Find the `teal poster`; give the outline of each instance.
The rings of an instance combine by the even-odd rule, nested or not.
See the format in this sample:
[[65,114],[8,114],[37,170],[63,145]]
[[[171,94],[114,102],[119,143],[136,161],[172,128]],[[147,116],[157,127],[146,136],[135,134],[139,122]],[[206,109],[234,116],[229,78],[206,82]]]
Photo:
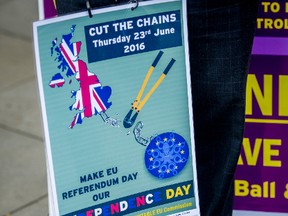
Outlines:
[[35,55],[45,137],[49,183],[51,187],[51,203],[53,207],[53,215],[87,216],[134,215],[142,216],[159,215],[199,215],[199,210],[193,128],[189,60],[186,21],[186,1],[171,0],[167,1],[150,1],[140,2],[137,8],[131,10],[132,4],[128,4],[94,10],[91,17],[85,12],[34,22],[34,35]]

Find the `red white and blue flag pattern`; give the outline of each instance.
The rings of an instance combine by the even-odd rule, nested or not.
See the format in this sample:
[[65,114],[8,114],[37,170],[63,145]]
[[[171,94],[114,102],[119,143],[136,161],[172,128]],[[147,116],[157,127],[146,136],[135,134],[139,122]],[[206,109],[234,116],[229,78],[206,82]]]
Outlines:
[[[71,40],[74,34],[75,26],[72,26],[70,34],[63,35],[61,42],[58,47],[55,38],[52,42],[51,55],[53,54],[52,50],[55,50],[58,56],[55,60],[59,61],[58,69],[62,72],[66,72],[66,77],[74,76],[78,82],[80,87],[77,91],[72,91],[72,98],[75,98],[75,102],[68,108],[72,111],[73,110],[79,111],[75,116],[69,127],[69,128],[73,128],[77,124],[82,124],[84,118],[88,118],[99,113],[104,112],[113,104],[108,101],[112,93],[112,89],[108,86],[102,86],[97,76],[93,73],[88,70],[87,64],[83,61],[79,59],[79,55],[81,48],[81,41],[71,43]],[[52,79],[49,84],[50,87],[54,88],[55,86],[60,87],[64,86],[65,81],[63,77],[59,72],[52,77]]]

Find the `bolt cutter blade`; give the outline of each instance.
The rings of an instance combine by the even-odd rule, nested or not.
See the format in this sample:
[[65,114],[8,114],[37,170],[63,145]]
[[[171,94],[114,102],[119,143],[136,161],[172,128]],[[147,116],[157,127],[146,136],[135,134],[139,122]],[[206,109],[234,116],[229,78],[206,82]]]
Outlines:
[[135,113],[132,117],[131,119],[131,117],[133,110],[134,109],[130,109],[126,116],[125,117],[123,122],[123,126],[126,128],[128,128],[132,127],[135,122],[136,119],[138,115],[138,112]]

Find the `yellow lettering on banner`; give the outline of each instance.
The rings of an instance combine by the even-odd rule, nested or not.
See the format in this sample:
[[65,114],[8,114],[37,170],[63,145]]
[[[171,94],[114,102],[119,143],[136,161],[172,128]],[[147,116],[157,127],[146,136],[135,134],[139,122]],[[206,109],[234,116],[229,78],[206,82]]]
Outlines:
[[261,29],[262,28],[262,24],[264,20],[263,18],[257,18],[257,29]]
[[272,19],[268,19],[268,18],[264,20],[264,29],[273,29],[273,20]]
[[[288,104],[287,100],[288,84],[288,76],[280,75],[279,78],[279,112],[279,116],[288,116]],[[287,6],[287,3],[286,4]]]
[[264,184],[252,184],[250,185],[248,181],[242,180],[235,180],[235,196],[237,196],[244,197],[249,195],[254,198],[275,198],[276,196],[276,183],[274,182],[270,182],[266,181],[262,183]]
[[247,196],[249,193],[249,188],[248,190],[249,183],[247,181],[243,180],[235,180],[235,196],[241,196],[239,197]]
[[270,194],[268,190],[265,190],[264,193],[264,197],[266,197],[275,198],[276,196],[276,182],[273,182],[269,183],[269,184],[268,186],[268,182],[265,182],[265,187],[269,189],[269,186],[270,186]]
[[238,160],[237,165],[244,165],[243,160],[240,154]]
[[[245,121],[249,121],[248,115],[253,115],[253,100],[256,100],[257,103],[263,116],[270,116],[278,114],[279,117],[288,117],[288,75],[279,75],[278,78],[278,97],[273,97],[273,92],[276,88],[273,89],[272,79],[273,80],[272,75],[263,75],[263,85],[260,86],[256,77],[255,74],[249,74],[248,77],[246,91],[246,109],[245,111],[247,116]],[[270,122],[273,123],[278,123],[287,124],[288,120],[284,119],[276,119],[272,120],[270,119],[266,119],[266,123]],[[273,101],[275,105],[278,101],[278,110],[273,108]],[[257,123],[262,122],[259,118]],[[265,123],[264,118],[262,121]]]
[[274,20],[270,18],[257,18],[257,29],[288,29],[288,19],[286,19],[278,18]]
[[284,198],[287,199],[288,199],[288,185],[287,183],[285,187]]
[[269,10],[267,9],[270,7],[268,7],[270,3],[271,2],[261,2],[261,3],[263,7],[263,10],[266,14]]
[[[281,146],[281,141],[283,140],[277,139],[266,139],[256,138],[255,140],[254,147],[252,147],[249,138],[243,138],[243,144],[242,142],[244,155],[248,166],[256,166],[256,165],[258,161],[261,148],[263,142],[263,166],[266,167],[281,167],[282,165],[282,161],[280,160],[276,160],[275,157],[273,161],[272,157],[280,156],[279,155],[279,149],[272,149],[273,146]],[[244,164],[241,153],[238,160],[238,165],[244,165]]]
[[270,11],[274,13],[276,13],[280,11],[280,4],[277,2],[263,2],[261,3],[263,7],[263,11],[266,13]]
[[[257,162],[259,155],[262,142],[262,139],[257,138],[255,141],[253,152],[252,150],[249,138],[244,138],[243,141],[243,149],[246,157],[247,165],[251,166],[255,166]],[[240,156],[241,158],[241,155]]]
[[246,102],[247,100],[246,107],[246,115],[252,115],[252,94],[253,92],[258,103],[259,107],[261,111],[264,116],[272,116],[272,75],[264,75],[263,92],[263,94],[261,90],[255,74],[249,74],[248,77],[246,91]]
[[281,140],[277,139],[264,139],[263,159],[263,166],[272,167],[281,167],[282,163],[280,160],[272,160],[272,156],[279,156],[279,150],[272,149],[272,146],[281,146]]
[[286,19],[284,19],[284,29],[288,29],[288,20]]
[[280,11],[280,4],[277,2],[272,2],[270,8],[270,10],[274,13],[276,13]]
[[258,198],[262,197],[262,189],[260,185],[253,184],[255,185],[251,185],[251,189],[250,194],[252,197],[260,197]]
[[274,21],[274,25],[275,29],[282,29],[284,25],[284,23],[282,19],[275,19]]

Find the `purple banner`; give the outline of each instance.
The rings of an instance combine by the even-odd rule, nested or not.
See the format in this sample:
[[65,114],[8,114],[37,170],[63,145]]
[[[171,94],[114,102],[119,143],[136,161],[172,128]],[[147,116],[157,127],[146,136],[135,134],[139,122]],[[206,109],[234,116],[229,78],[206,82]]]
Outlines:
[[44,6],[44,16],[45,20],[47,18],[55,17],[57,15],[56,6],[55,7],[56,3],[53,1],[57,1],[55,0],[43,0]]
[[266,56],[268,55],[259,56],[253,55],[251,62],[250,73],[248,77],[247,87],[246,126],[241,155],[239,159],[237,171],[235,177],[235,209],[242,210],[268,211],[271,212],[288,212],[288,207],[287,203],[288,199],[288,138],[287,134],[288,128],[288,76],[287,72],[288,64],[288,56]]
[[255,36],[254,41],[252,52],[253,55],[282,55],[287,56],[288,54],[288,38],[282,38],[276,37],[278,38],[272,37],[256,37]]
[[274,1],[269,0],[267,1],[262,1],[261,0],[258,14],[257,25],[257,30],[256,35],[259,36],[264,36],[283,37],[287,37],[288,35],[288,20],[287,16],[288,10],[288,4],[286,0],[282,0]]
[[246,125],[242,148],[235,177],[235,200],[234,209],[239,210],[278,212],[288,213],[288,207],[287,203],[288,199],[288,138],[287,134],[288,128],[288,33],[288,21],[287,17],[288,9],[288,1],[262,1],[260,4],[256,36],[254,40],[246,91]]

